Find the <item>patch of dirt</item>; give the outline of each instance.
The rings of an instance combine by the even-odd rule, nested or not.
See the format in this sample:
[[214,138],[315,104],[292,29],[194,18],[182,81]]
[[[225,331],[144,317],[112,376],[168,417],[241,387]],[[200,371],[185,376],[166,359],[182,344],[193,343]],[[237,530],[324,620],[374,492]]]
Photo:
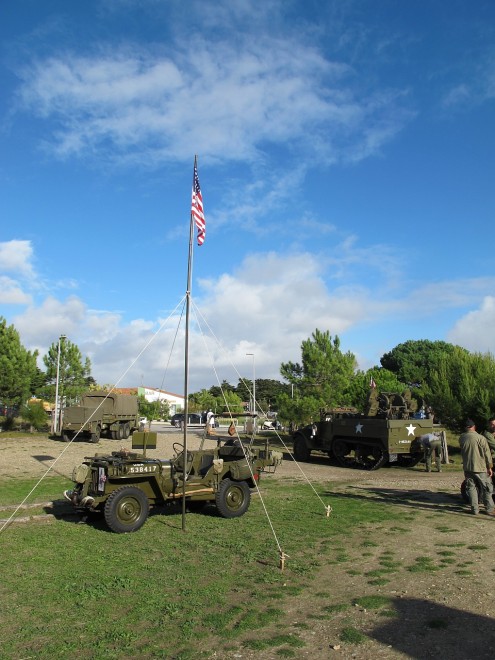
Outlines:
[[[495,658],[495,622],[493,617],[495,598],[495,560],[493,552],[495,520],[484,515],[472,516],[459,495],[463,472],[450,467],[440,473],[426,473],[423,467],[408,469],[391,467],[372,472],[352,471],[328,465],[327,459],[315,459],[302,467],[312,481],[329,484],[329,502],[336,498],[372,499],[397,508],[404,522],[387,522],[371,525],[362,533],[349,529],[349,537],[343,542],[348,554],[343,557],[337,540],[334,554],[335,560],[320,565],[313,581],[313,588],[284,601],[285,618],[270,629],[259,634],[264,640],[279,635],[290,635],[305,642],[302,648],[287,643],[282,647],[252,651],[242,648],[227,657],[248,660],[273,660],[291,652],[295,658],[373,660],[377,658],[392,660],[410,658],[491,659]],[[361,598],[382,596],[389,602],[376,608],[362,604]],[[351,636],[357,632],[363,634],[362,643],[352,643],[341,638],[346,631]],[[293,465],[285,463],[278,477],[288,476],[294,469]],[[290,560],[287,567],[287,586],[291,585]],[[328,548],[322,556],[329,557]]]
[[[124,449],[132,451],[131,437],[126,440],[114,440],[103,438],[96,444],[77,439],[72,442],[66,443],[60,438],[38,435],[18,437],[9,437],[8,432],[0,433],[0,478],[9,477],[25,478],[40,477],[46,474],[50,476],[56,475],[71,478],[73,468],[80,463],[86,457],[93,457],[96,453],[105,454]],[[157,443],[157,449],[147,450],[147,456],[154,458],[171,458],[174,454],[173,444],[177,443],[182,444],[183,435],[177,430],[170,429],[168,433],[159,433]],[[188,434],[188,449],[198,449],[201,438],[201,434],[195,432]],[[216,447],[216,442],[212,440],[205,440],[205,447]]]
[[[439,657],[460,660],[471,658],[492,660],[495,656],[495,623],[493,616],[495,597],[495,561],[493,551],[495,520],[483,515],[471,516],[460,498],[459,489],[463,476],[461,471],[448,468],[441,473],[426,473],[419,468],[408,469],[392,467],[369,472],[330,466],[327,459],[315,457],[311,462],[298,465],[287,459],[271,478],[287,480],[288,487],[295,478],[328,485],[329,502],[336,498],[372,499],[397,508],[405,523],[390,521],[369,525],[364,532],[351,529],[345,541],[347,556],[339,558],[338,538],[335,547],[335,561],[321,563],[316,570],[312,588],[295,596],[285,597],[283,619],[259,632],[261,640],[285,634],[303,642],[304,647],[284,642],[269,648],[252,650],[239,644],[228,654],[211,654],[212,658],[251,660],[274,660],[281,657],[309,658],[313,660],[344,659],[370,660],[381,657],[386,660]],[[70,478],[74,467],[86,456],[131,448],[131,441],[101,440],[98,445],[78,441],[68,444],[42,436],[12,439],[4,432],[0,437],[0,479],[38,477],[53,473]],[[159,434],[157,450],[148,450],[149,457],[168,458],[173,456],[173,443],[183,441],[179,431]],[[356,600],[368,596],[384,596],[390,601],[378,608]],[[343,640],[341,636],[346,630],[350,636],[357,631],[364,635],[362,643]],[[290,558],[285,568],[288,590],[297,581],[291,573]],[[188,435],[188,449],[199,447],[200,433]],[[316,560],[330,556],[327,548]],[[206,446],[214,446],[216,441],[206,440]]]

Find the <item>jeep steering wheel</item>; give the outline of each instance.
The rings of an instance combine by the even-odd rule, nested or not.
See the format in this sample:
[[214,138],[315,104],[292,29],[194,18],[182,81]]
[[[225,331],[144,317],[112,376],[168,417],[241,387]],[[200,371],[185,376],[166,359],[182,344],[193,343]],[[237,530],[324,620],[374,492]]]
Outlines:
[[183,444],[178,442],[174,442],[172,446],[174,453],[178,454],[177,455],[181,454],[184,450],[184,448]]
[[184,461],[184,450],[183,444],[178,442],[173,442],[173,450],[177,455],[174,461],[176,468],[182,471],[184,468],[184,462],[186,462],[185,469],[186,474],[191,470],[193,461],[193,454],[188,451],[186,460]]

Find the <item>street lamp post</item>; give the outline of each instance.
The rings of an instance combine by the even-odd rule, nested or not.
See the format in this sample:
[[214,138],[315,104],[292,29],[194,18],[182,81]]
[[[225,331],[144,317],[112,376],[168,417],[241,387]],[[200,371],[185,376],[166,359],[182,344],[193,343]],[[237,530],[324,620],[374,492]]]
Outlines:
[[58,342],[57,362],[56,379],[55,404],[53,427],[53,433],[57,436],[59,429],[59,412],[60,408],[59,403],[59,387],[60,365],[61,341],[67,337],[64,335],[60,335]]
[[[256,389],[255,366],[255,354],[253,353],[246,353],[247,356],[252,356],[253,360],[253,392],[252,390],[253,400],[252,411],[253,415],[257,414],[256,413]],[[253,425],[255,429],[256,427],[256,417],[254,415],[253,419]]]

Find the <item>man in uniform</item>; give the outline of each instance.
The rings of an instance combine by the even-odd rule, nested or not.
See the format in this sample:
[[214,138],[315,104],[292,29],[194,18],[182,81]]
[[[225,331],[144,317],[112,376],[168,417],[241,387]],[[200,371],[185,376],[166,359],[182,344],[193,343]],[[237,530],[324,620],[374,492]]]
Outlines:
[[495,458],[495,417],[493,417],[488,420],[488,427],[483,433],[483,435],[486,439],[490,449],[493,458]]
[[492,496],[493,491],[492,480],[492,460],[489,447],[486,438],[476,432],[475,424],[472,420],[468,419],[465,426],[466,430],[459,438],[466,482],[466,491],[471,507],[471,513],[477,515],[479,511],[478,488],[486,510],[487,515],[495,517],[494,503]]
[[441,473],[441,457],[442,449],[441,434],[439,433],[433,432],[420,436],[419,439],[423,445],[426,468],[426,472],[431,472],[433,452],[435,455],[435,460],[437,471]]

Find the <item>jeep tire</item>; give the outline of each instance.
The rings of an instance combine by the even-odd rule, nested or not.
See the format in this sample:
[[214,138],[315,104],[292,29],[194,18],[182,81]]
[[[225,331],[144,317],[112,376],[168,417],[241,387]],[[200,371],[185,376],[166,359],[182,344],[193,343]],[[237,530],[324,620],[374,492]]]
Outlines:
[[114,491],[113,491],[105,502],[104,513],[105,520],[109,528],[116,533],[123,533],[134,532],[141,528],[147,519],[149,514],[149,502],[147,497],[143,491],[139,488],[131,486],[124,486]]
[[245,481],[233,481],[228,478],[226,478],[221,481],[217,492],[215,496],[215,501],[218,511],[223,518],[233,518],[242,516],[250,506],[251,492],[248,485]]

